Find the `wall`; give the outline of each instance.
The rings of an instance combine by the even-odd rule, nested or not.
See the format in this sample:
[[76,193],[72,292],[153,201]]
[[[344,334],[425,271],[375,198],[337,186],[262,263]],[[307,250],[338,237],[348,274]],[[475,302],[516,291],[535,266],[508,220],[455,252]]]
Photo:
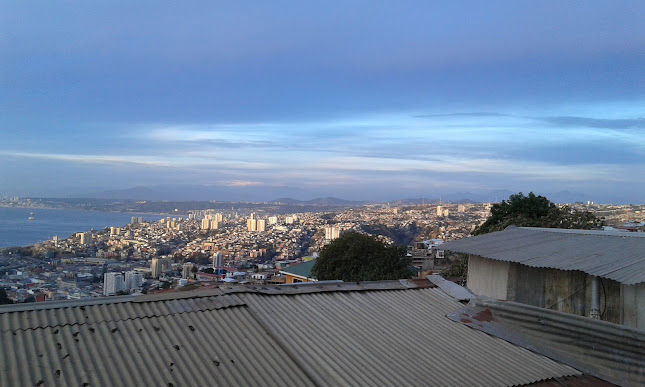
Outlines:
[[622,312],[621,319],[623,324],[634,328],[645,329],[645,283],[641,283],[636,285],[621,285],[621,298],[620,303],[622,306]]
[[552,310],[574,314],[587,317],[589,309],[586,308],[586,289],[590,283],[587,279],[588,275],[580,271],[568,271],[553,269],[544,269],[545,277],[545,284],[544,307]]
[[[535,268],[516,263],[497,261],[470,254],[468,265],[467,287],[476,294],[502,300],[512,301],[572,314],[588,317],[591,309],[591,276],[580,271],[569,271],[547,268]],[[626,286],[608,279],[602,279],[600,293],[601,320],[645,329],[645,283],[635,286]]]
[[[285,282],[286,284],[302,282],[310,282],[313,280],[307,279],[302,278],[304,277],[297,277],[289,274],[285,274],[285,278],[286,278]],[[294,280],[295,278],[295,282]]]
[[545,307],[545,270],[540,268],[534,268],[516,263],[510,263],[507,287],[507,300],[541,307]]
[[[604,278],[602,278],[600,282],[600,304],[601,320],[620,324],[622,323],[621,314],[621,284],[618,282]],[[592,276],[588,275],[586,280],[588,285],[586,288],[585,303],[587,313],[587,317],[591,309],[591,286]]]
[[475,294],[503,300],[507,300],[507,293],[508,277],[510,263],[501,261],[486,259],[476,255],[469,255],[468,266],[467,287]]

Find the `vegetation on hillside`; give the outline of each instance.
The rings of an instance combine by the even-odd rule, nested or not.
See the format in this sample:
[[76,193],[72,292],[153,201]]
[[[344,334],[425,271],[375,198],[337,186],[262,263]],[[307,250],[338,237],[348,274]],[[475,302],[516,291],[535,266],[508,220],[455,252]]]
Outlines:
[[502,230],[511,225],[522,227],[535,227],[577,229],[591,229],[598,228],[603,225],[603,221],[588,211],[573,210],[568,206],[559,207],[543,196],[536,196],[532,191],[526,196],[520,193],[509,196],[509,199],[493,205],[491,209],[491,214],[487,220],[474,231],[472,235],[479,235]]
[[320,280],[342,280],[348,282],[385,280],[392,280],[411,277],[412,273],[409,268],[410,260],[406,255],[406,247],[387,245],[373,237],[355,232],[349,232],[334,240],[323,248],[312,269],[312,276]]

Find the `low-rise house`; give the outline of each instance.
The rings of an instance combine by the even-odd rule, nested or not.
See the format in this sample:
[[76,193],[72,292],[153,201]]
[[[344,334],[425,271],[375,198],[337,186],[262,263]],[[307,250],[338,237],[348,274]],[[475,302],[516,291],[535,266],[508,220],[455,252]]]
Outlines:
[[511,226],[505,230],[445,243],[442,247],[449,251],[468,254],[467,287],[476,294],[502,300],[514,301],[549,309],[584,316],[589,316],[631,327],[645,329],[645,233],[517,227]]
[[315,262],[315,259],[305,262],[292,265],[282,269],[280,272],[285,278],[285,284],[318,281],[310,274]]

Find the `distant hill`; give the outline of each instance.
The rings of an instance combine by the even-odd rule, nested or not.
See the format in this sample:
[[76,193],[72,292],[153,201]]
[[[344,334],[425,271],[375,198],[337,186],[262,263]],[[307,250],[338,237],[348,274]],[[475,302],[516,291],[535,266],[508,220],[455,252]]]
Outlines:
[[365,201],[352,201],[338,198],[330,197],[323,198],[317,198],[309,200],[304,201],[291,198],[281,198],[270,201],[269,203],[276,204],[305,205],[330,206],[355,206],[362,205],[368,203]]

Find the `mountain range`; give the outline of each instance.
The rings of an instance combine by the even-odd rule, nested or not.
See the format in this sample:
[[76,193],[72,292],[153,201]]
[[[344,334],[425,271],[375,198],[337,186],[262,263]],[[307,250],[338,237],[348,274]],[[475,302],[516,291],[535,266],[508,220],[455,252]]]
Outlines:
[[[363,205],[372,202],[364,200],[349,200],[332,197],[326,197],[311,199],[303,199],[312,194],[298,187],[264,187],[251,189],[247,187],[167,184],[154,186],[140,186],[124,189],[89,192],[73,197],[82,197],[106,199],[165,201],[220,201],[243,202],[262,202],[301,205],[320,205],[343,206]],[[474,203],[497,202],[507,199],[510,195],[518,193],[507,189],[497,189],[495,190],[484,190],[476,192],[459,192],[429,195],[423,198],[406,198],[384,202],[400,205],[443,202],[456,203]],[[599,203],[625,203],[620,197],[604,198],[598,198],[578,192],[564,191],[556,192],[534,192],[535,194],[544,196],[552,202],[559,203],[585,202],[589,200]],[[523,194],[529,194],[527,189]],[[270,201],[271,197],[278,198]]]

